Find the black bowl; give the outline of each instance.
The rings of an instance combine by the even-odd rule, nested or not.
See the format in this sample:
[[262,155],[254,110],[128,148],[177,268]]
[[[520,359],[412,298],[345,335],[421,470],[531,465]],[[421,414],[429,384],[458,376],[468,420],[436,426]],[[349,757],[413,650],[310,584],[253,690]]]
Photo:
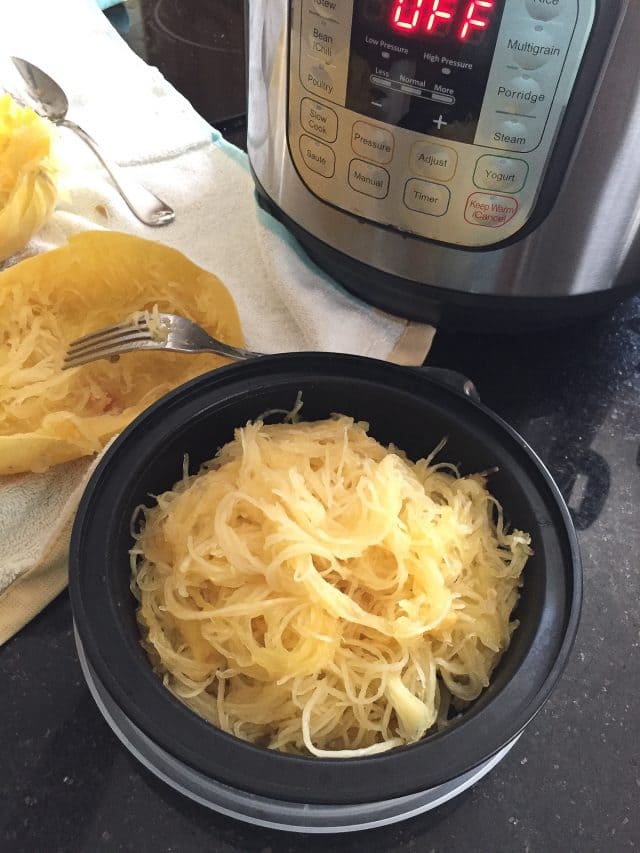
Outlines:
[[[575,534],[565,504],[549,473],[523,439],[487,408],[430,377],[427,370],[405,368],[354,356],[305,353],[273,356],[217,370],[180,387],[142,414],[108,450],[85,491],[74,526],[70,552],[70,590],[76,629],[89,664],[115,704],[149,738],[177,760],[209,778],[251,794],[293,802],[344,804],[377,802],[434,788],[480,766],[513,740],[541,708],[564,667],[576,632],[581,598],[581,571]],[[299,391],[303,396],[302,419],[313,420],[338,411],[369,422],[373,436],[383,443],[393,442],[415,459],[427,455],[444,435],[449,438],[443,458],[459,464],[466,474],[499,466],[490,488],[503,505],[509,524],[531,532],[534,554],[526,565],[522,592],[516,615],[521,622],[488,687],[469,709],[443,731],[427,736],[419,743],[367,758],[328,760],[287,755],[253,746],[213,727],[173,697],[153,672],[141,644],[129,582],[130,520],[135,507],[168,488],[180,477],[185,451],[193,472],[233,435],[233,429],[271,408],[291,409]]]

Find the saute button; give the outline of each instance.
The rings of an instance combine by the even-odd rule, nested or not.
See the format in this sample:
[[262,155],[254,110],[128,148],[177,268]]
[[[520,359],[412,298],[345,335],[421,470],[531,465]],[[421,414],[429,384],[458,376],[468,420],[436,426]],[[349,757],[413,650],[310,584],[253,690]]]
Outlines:
[[304,134],[300,137],[300,151],[303,159],[308,168],[317,173],[327,178],[332,177],[335,171],[335,155],[330,147]]
[[475,169],[473,179],[476,186],[482,189],[495,190],[511,193],[518,193],[524,185],[528,174],[528,163],[521,159],[484,155],[478,159]]
[[450,199],[450,193],[449,189],[441,185],[413,178],[406,182],[404,194],[404,205],[414,211],[433,216],[441,216],[445,214],[448,208]]
[[328,142],[334,142],[337,137],[338,119],[336,113],[332,109],[327,106],[309,98],[302,98],[300,116],[302,126],[310,133],[315,136],[323,139]]
[[386,130],[358,120],[353,126],[351,143],[353,151],[360,156],[383,164],[390,162],[393,156],[394,138],[392,134]]
[[457,154],[451,147],[419,141],[412,146],[409,161],[409,167],[411,171],[422,176],[441,181],[448,181],[453,177],[457,164]]
[[473,193],[468,197],[465,212],[465,220],[471,224],[496,228],[504,225],[512,219],[518,209],[518,202],[512,197],[495,194],[481,193]]
[[355,190],[365,195],[380,199],[385,198],[388,193],[390,177],[388,172],[384,168],[370,164],[358,159],[355,159],[350,162],[348,178],[350,186]]

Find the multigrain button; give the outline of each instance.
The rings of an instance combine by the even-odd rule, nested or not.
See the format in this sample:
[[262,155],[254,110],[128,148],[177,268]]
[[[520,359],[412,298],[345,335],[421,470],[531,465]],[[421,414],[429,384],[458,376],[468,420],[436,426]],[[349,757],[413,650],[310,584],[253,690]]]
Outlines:
[[511,193],[518,193],[525,184],[528,172],[528,165],[526,161],[515,158],[498,157],[491,155],[484,155],[478,159],[475,169],[473,179],[476,186],[482,189],[495,190]]
[[413,178],[406,182],[404,194],[404,203],[407,208],[420,213],[438,217],[444,215],[448,209],[450,198],[450,191],[445,186]]
[[465,212],[465,218],[467,222],[476,225],[495,228],[503,226],[512,219],[518,209],[518,203],[514,198],[497,194],[479,193],[473,193],[468,197]]
[[328,142],[333,142],[337,139],[338,119],[336,113],[329,107],[309,98],[303,98],[301,102],[300,116],[301,124],[307,132]]
[[365,195],[380,199],[385,198],[388,193],[390,177],[388,172],[383,168],[363,161],[358,159],[355,159],[350,162],[348,177],[349,185],[355,190]]
[[390,162],[393,156],[394,144],[394,137],[390,132],[382,128],[376,127],[361,121],[356,121],[353,126],[351,143],[353,151],[361,157],[383,164]]
[[332,177],[335,171],[335,155],[330,147],[304,134],[300,137],[300,151],[303,159],[308,168],[326,178]]
[[457,164],[457,154],[451,147],[419,141],[412,146],[409,161],[409,168],[413,173],[440,181],[448,181],[453,177]]
[[529,22],[519,28],[516,35],[507,38],[507,46],[518,67],[528,70],[536,69],[548,64],[560,65],[566,53],[570,38],[565,27],[557,23]]

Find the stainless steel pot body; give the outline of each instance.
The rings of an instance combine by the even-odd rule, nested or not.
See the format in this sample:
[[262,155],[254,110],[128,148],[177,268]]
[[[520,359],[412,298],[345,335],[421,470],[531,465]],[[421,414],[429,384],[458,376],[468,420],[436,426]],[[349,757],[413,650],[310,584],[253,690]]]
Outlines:
[[[573,76],[553,103],[556,112],[543,163],[539,161],[535,189],[530,198],[530,212],[510,235],[499,229],[475,229],[482,245],[469,245],[470,235],[449,231],[454,242],[448,242],[426,216],[426,232],[439,234],[440,240],[415,233],[414,220],[373,222],[376,201],[365,200],[361,212],[341,208],[331,190],[343,163],[356,157],[353,150],[341,155],[340,136],[334,144],[337,171],[333,176],[309,178],[300,164],[291,105],[299,74],[291,65],[292,56],[304,61],[291,45],[303,36],[300,20],[312,0],[252,0],[248,5],[249,84],[248,89],[248,153],[259,190],[271,210],[287,222],[321,265],[325,248],[335,261],[324,265],[334,274],[341,258],[355,269],[379,272],[386,282],[386,296],[377,299],[375,282],[351,288],[366,297],[363,287],[372,287],[372,301],[392,310],[424,317],[423,309],[404,311],[402,301],[429,292],[442,302],[461,296],[521,297],[524,301],[624,293],[634,287],[640,262],[640,162],[637,153],[640,148],[640,3],[621,0],[580,0],[584,14],[585,2],[591,7],[582,31],[583,43],[574,58]],[[308,100],[342,119],[341,107],[307,91]],[[365,122],[381,131],[385,124],[364,117]],[[352,282],[348,271],[339,276],[349,288]],[[391,167],[373,164],[371,168],[391,172]],[[509,158],[527,157],[509,151]],[[393,300],[394,283],[400,296]]]

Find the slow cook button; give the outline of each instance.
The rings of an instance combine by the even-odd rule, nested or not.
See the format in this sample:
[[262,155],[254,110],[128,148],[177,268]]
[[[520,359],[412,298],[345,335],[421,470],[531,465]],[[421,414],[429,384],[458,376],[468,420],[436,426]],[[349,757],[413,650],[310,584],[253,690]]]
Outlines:
[[326,178],[332,177],[335,171],[335,155],[330,147],[304,134],[300,137],[300,151],[303,159],[308,168]]
[[439,181],[448,181],[453,177],[457,164],[457,154],[451,147],[419,141],[412,146],[409,161],[409,169],[416,174]]
[[358,159],[355,159],[350,162],[348,176],[349,184],[353,189],[365,195],[380,199],[385,198],[388,193],[390,177],[388,172],[384,168],[370,164]]
[[510,221],[518,210],[518,202],[513,198],[501,195],[484,193],[473,193],[468,197],[465,212],[465,218],[467,222],[476,225],[496,228],[504,225]]
[[317,137],[321,138],[330,143],[335,141],[337,137],[338,121],[336,113],[329,107],[309,98],[303,98],[301,102],[300,116],[301,124],[306,131]]
[[482,189],[495,190],[511,193],[519,192],[525,184],[528,172],[528,164],[525,160],[485,155],[478,159],[475,169],[473,179],[476,186]]
[[390,162],[393,156],[394,138],[390,132],[382,128],[376,127],[361,121],[356,121],[353,126],[351,143],[353,151],[360,156],[383,164]]
[[404,194],[404,203],[407,208],[420,213],[438,217],[444,215],[448,209],[450,198],[450,191],[445,186],[413,178],[406,182]]

